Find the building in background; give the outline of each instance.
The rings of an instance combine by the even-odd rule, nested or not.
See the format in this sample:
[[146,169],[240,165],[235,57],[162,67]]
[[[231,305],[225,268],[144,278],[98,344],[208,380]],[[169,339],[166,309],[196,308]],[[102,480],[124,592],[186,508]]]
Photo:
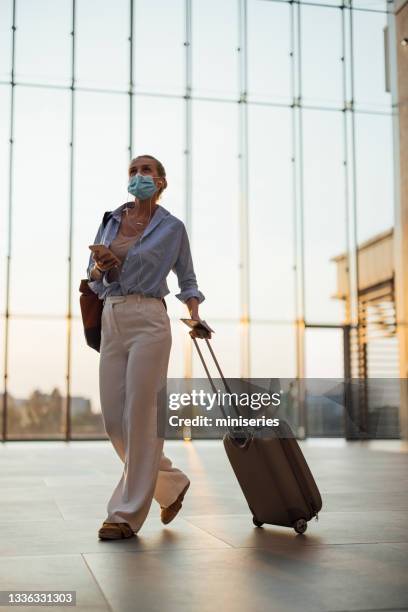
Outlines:
[[[400,376],[402,380],[408,378],[408,2],[404,0],[397,0],[393,5],[394,14],[390,15],[389,28],[391,42],[390,46],[390,78],[392,86],[393,100],[393,108],[397,110],[394,114],[395,180],[396,189],[395,208],[395,247],[394,251],[395,263],[397,322],[397,332],[399,345],[400,367]],[[401,390],[400,419],[401,437],[408,440],[408,391],[405,383]]]

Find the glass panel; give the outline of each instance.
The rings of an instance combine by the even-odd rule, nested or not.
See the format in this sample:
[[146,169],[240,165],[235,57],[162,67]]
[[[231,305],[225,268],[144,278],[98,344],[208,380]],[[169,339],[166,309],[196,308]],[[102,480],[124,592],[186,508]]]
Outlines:
[[[307,389],[306,396],[307,432],[307,437],[336,437],[334,438],[344,437],[345,433],[344,428],[344,409],[343,405],[323,396],[324,389],[319,383],[318,388],[318,395],[316,396],[313,389]],[[331,385],[327,385],[328,390]]]
[[171,325],[172,341],[168,371],[168,378],[184,378],[187,374],[186,365],[189,354],[196,350],[188,333],[188,329],[185,324],[179,320],[181,316],[185,317],[187,313],[185,310],[175,315],[170,311],[174,312],[174,308],[169,307],[169,299],[166,298]]
[[192,68],[193,88],[194,95],[228,98],[239,98],[238,72],[238,3],[234,0],[225,0],[221,3],[217,0],[207,0],[203,2],[199,0],[192,0],[192,52],[193,64]]
[[[352,0],[352,4],[353,8],[363,8],[368,10],[377,11],[387,11],[387,0]],[[342,3],[342,0],[302,0],[302,4],[315,4],[328,5],[334,8],[342,5],[343,4],[348,4],[346,1]],[[392,5],[392,0],[388,0],[388,6]]]
[[[305,377],[311,379],[339,379],[339,383],[344,376],[343,357],[343,333],[341,329],[305,329]],[[323,397],[324,393],[335,387],[336,381],[328,381],[326,390],[323,381],[311,381],[306,386],[307,391],[306,406],[308,436],[331,436],[340,437],[344,436],[344,410],[341,398],[338,403],[331,399]]]
[[259,0],[250,0],[248,7],[248,31],[247,35],[248,45],[248,99],[257,101],[272,100],[284,103],[291,103],[291,89],[290,85],[291,75],[290,46],[290,3],[266,2],[259,2]]
[[[226,378],[239,378],[241,375],[241,364],[240,360],[241,352],[241,345],[240,341],[241,335],[241,329],[236,322],[214,321],[209,324],[215,331],[211,339],[211,345],[219,363],[222,371]],[[221,379],[208,348],[201,341],[200,345],[205,361],[213,378]],[[207,379],[205,371],[195,347],[193,347],[193,377]],[[188,332],[186,332],[189,340]]]
[[193,200],[191,244],[198,285],[206,297],[206,301],[201,305],[203,318],[220,317],[229,319],[238,318],[240,311],[239,250],[240,246],[239,229],[239,188],[237,154],[238,144],[236,105],[201,102],[193,102],[193,154],[192,158],[193,170]]
[[128,90],[129,84],[129,48],[130,22],[129,0],[100,0],[96,3],[92,0],[81,0],[77,2],[76,37],[76,73],[77,85],[87,87],[97,87],[113,89]]
[[71,372],[71,424],[72,436],[77,438],[86,437],[106,438],[106,435],[101,415],[99,391],[99,357],[98,353],[86,345],[82,323],[80,319],[72,319],[72,349]]
[[12,0],[3,0],[0,3],[0,80],[9,80],[11,75],[11,61],[12,39],[12,24],[13,20],[12,13]]
[[16,37],[16,80],[22,82],[60,84],[68,84],[71,78],[71,56],[72,38],[70,34],[72,27],[72,3],[65,0],[37,0],[33,2],[16,2],[16,11],[17,30]]
[[264,379],[260,386],[270,392],[280,391],[281,388],[285,393],[275,416],[286,420],[296,434],[299,430],[299,404],[288,392],[290,387],[293,387],[293,382],[286,380],[296,378],[296,330],[295,325],[291,324],[284,325],[267,323],[260,323],[254,322],[251,326],[250,332],[251,360],[251,377]]
[[305,378],[341,378],[344,376],[343,355],[343,333],[342,329],[326,329],[306,328],[305,337]]
[[137,0],[134,11],[134,45],[135,86],[136,90],[177,94],[184,94],[185,80],[185,48],[183,44],[185,36],[184,31],[184,0]]
[[81,278],[85,278],[90,252],[87,245],[92,244],[105,211],[112,210],[127,201],[128,135],[128,100],[126,95],[115,95],[78,92],[76,95],[74,197],[73,266],[73,308],[74,314],[80,315],[79,300],[79,287]]
[[134,110],[133,157],[145,154],[150,154],[157,158],[165,167],[168,186],[162,195],[160,203],[173,214],[184,220],[184,162],[184,103],[180,100],[163,99],[141,96],[136,96]]
[[48,437],[63,438],[65,429],[65,387],[67,330],[65,321],[53,320],[46,321],[33,319],[18,320],[10,318],[9,352],[9,395],[8,431],[9,437],[22,438],[39,438]]
[[353,11],[353,44],[355,104],[356,108],[362,108],[370,110],[389,110],[391,105],[391,94],[385,90],[385,73],[384,40],[383,30],[387,23],[387,14]]
[[249,240],[250,284],[250,314],[254,318],[292,321],[294,317],[293,236],[293,210],[291,148],[291,117],[289,109],[277,109],[264,107],[250,106],[248,110],[249,138],[249,222],[250,236]]
[[255,322],[251,324],[250,333],[251,359],[251,377],[256,378],[292,378],[296,376],[296,346],[295,325],[281,325]]
[[363,8],[368,10],[377,11],[381,11],[392,10],[393,0],[353,0],[352,4],[354,8]]
[[15,88],[15,142],[13,184],[14,195],[13,204],[13,225],[11,271],[11,313],[65,314],[67,301],[67,282],[69,179],[69,92],[30,88]]
[[0,182],[0,314],[5,313],[6,287],[6,272],[8,240],[8,218],[9,196],[9,153],[10,105],[10,96],[11,88],[8,86],[0,86],[0,176],[4,178]]
[[330,258],[346,251],[346,217],[344,195],[345,191],[344,184],[342,118],[342,113],[307,110],[303,110],[304,177],[304,246],[305,292],[305,301],[306,321],[311,322],[339,323],[344,319],[343,303],[333,298],[336,291],[336,265]]
[[343,4],[342,0],[302,0],[302,4],[309,4],[307,3],[315,4],[330,5],[334,7],[341,6],[339,5]]
[[372,238],[379,233],[389,229],[394,226],[393,155],[392,126],[392,117],[384,115],[355,114],[356,166],[357,216],[357,231],[359,243]]
[[343,101],[342,64],[341,59],[342,54],[341,11],[305,5],[301,7],[301,55],[302,77],[302,94],[303,102],[307,104],[317,104],[332,107],[343,107]]

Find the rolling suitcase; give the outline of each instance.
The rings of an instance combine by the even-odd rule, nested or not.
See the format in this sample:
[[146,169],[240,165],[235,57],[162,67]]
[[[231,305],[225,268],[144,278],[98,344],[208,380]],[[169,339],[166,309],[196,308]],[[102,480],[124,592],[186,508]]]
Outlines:
[[[265,523],[293,528],[298,533],[305,533],[308,521],[314,517],[318,518],[318,513],[322,507],[322,500],[318,488],[298,443],[288,423],[280,418],[280,426],[271,428],[271,437],[261,438],[241,429],[229,428],[223,439],[225,451],[253,516],[253,524],[259,528]],[[227,392],[231,393],[208,339],[204,338]],[[196,339],[192,337],[194,343],[213,390],[216,394],[216,389]],[[220,405],[221,410],[225,416],[224,408]]]

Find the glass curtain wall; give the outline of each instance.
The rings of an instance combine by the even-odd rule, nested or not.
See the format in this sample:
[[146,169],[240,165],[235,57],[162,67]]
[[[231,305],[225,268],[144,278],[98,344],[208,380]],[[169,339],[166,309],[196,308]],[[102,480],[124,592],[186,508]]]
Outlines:
[[[391,100],[385,86],[383,30],[387,23],[386,0],[292,2],[264,0],[98,0],[69,0],[0,0],[0,34],[0,335],[1,357],[0,423],[2,439],[79,439],[104,437],[99,401],[97,353],[85,345],[79,306],[79,285],[86,272],[89,250],[103,213],[127,201],[127,164],[131,156],[147,153],[158,157],[166,168],[169,185],[160,203],[187,224],[199,286],[206,297],[200,313],[216,330],[212,342],[227,377],[343,377],[343,326],[356,320],[355,299],[349,313],[336,296],[336,269],[332,258],[344,252],[350,260],[349,295],[356,294],[356,245],[393,226]],[[188,312],[175,296],[177,279],[171,272],[167,302],[174,336],[168,377],[205,376],[180,318]],[[343,435],[341,414],[324,427],[311,408],[299,425],[310,433]]]

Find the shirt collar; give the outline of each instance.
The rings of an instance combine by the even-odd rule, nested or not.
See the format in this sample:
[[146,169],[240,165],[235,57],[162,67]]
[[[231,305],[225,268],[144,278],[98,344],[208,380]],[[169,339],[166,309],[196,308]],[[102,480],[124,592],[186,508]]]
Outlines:
[[[159,204],[158,203],[158,208],[155,213],[148,225],[143,233],[143,238],[149,233],[161,222],[163,218],[167,217],[170,213],[169,211]],[[112,217],[120,223],[121,219],[122,213],[126,206],[126,202],[115,209],[112,213]]]

